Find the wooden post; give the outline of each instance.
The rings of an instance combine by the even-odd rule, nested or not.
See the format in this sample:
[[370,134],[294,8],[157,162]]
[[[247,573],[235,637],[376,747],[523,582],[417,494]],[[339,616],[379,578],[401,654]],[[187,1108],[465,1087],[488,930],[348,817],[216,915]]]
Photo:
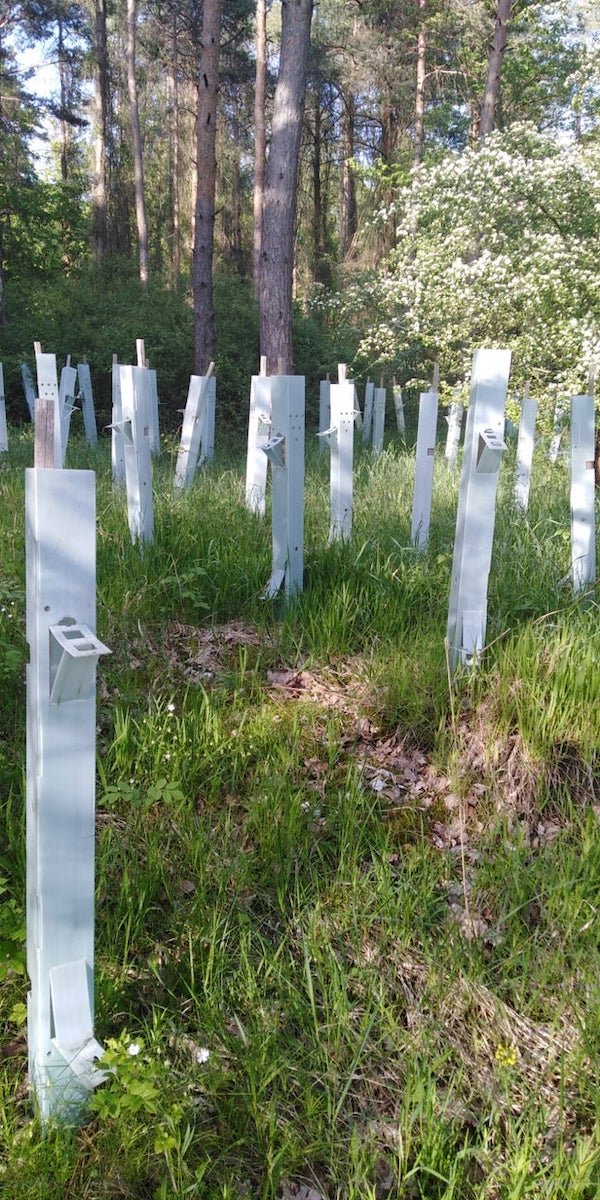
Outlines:
[[56,358],[54,354],[41,353],[40,342],[34,342],[38,388],[38,395],[40,399],[51,400],[54,406],[53,432],[54,442],[54,456],[53,463],[54,467],[59,468],[63,466],[64,460],[62,405],[57,378]]
[[38,399],[36,402],[34,440],[34,467],[39,468],[54,468],[54,427],[55,405],[53,399]]

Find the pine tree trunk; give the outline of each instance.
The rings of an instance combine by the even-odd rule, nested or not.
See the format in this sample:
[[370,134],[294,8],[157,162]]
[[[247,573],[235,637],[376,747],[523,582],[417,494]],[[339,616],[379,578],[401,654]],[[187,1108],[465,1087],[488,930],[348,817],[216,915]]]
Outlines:
[[212,266],[214,238],[216,171],[215,151],[221,16],[223,0],[204,0],[197,87],[198,104],[197,125],[197,179],[193,265],[194,341],[194,371],[198,374],[205,374],[210,363],[214,359],[215,337]]
[[352,163],[355,147],[355,100],[353,94],[349,93],[343,100],[342,125],[342,153],[343,157],[340,223],[340,257],[342,261],[350,254],[353,241],[357,231],[357,213],[355,181],[352,169]]
[[499,94],[502,63],[507,42],[508,26],[512,13],[512,0],[498,0],[497,5],[495,26],[492,44],[489,55],[485,88],[479,123],[479,136],[480,142],[492,132]]
[[307,68],[313,0],[282,0],[282,24],[279,71],[274,102],[272,133],[266,176],[260,278],[260,353],[267,358],[267,373],[293,373],[292,304],[292,290],[294,259],[294,245],[299,159],[307,76]]
[[254,119],[254,137],[255,153],[253,209],[253,276],[255,296],[259,297],[259,278],[261,257],[262,229],[266,168],[266,113],[267,36],[266,7],[266,0],[256,0],[256,65]]
[[66,60],[64,42],[64,27],[62,17],[59,11],[57,22],[57,51],[60,94],[60,158],[61,178],[63,182],[67,182],[69,174],[69,127],[66,117],[69,99],[68,74],[68,68]]
[[317,82],[314,95],[313,159],[313,228],[312,232],[313,250],[312,275],[315,282],[324,282],[325,252],[325,215],[322,194],[322,141],[321,118],[321,83]]
[[171,282],[173,286],[177,284],[180,271],[180,128],[179,99],[178,54],[177,19],[175,12],[173,16],[171,39],[171,59],[168,83],[170,119],[169,136],[170,134],[169,152],[170,164],[169,179],[171,262]]
[[418,34],[417,51],[415,113],[415,134],[413,163],[416,168],[422,163],[424,147],[424,129],[427,34],[424,24],[424,19],[428,0],[418,0],[421,22]]
[[137,0],[127,0],[127,27],[126,58],[127,80],[131,117],[134,170],[135,211],[137,228],[140,281],[144,284],[148,282],[148,233],[145,202],[142,144],[136,76],[136,46]]
[[106,17],[106,0],[94,0],[93,9],[94,32],[93,37],[93,51],[95,63],[94,76],[93,111],[93,139],[94,169],[92,189],[92,245],[94,256],[98,262],[104,259],[108,252],[108,126],[109,86]]

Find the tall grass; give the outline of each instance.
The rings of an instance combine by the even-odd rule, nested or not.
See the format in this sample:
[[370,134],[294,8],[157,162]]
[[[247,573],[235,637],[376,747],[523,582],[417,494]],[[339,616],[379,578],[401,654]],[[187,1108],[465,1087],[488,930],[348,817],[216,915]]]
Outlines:
[[[490,591],[488,651],[472,675],[448,684],[444,645],[458,477],[438,464],[429,550],[419,555],[409,542],[414,456],[392,444],[378,460],[357,452],[353,543],[328,546],[328,476],[325,456],[308,449],[305,590],[291,605],[260,600],[271,567],[270,525],[244,511],[241,462],[222,455],[183,496],[172,493],[173,445],[155,466],[156,536],[144,550],[129,543],[123,495],[112,487],[106,446],[93,455],[74,441],[71,464],[96,468],[98,501],[98,634],[114,651],[99,671],[96,1030],[114,1067],[112,1083],[96,1092],[89,1120],[80,1130],[39,1130],[25,1086],[22,973],[24,688],[23,466],[31,459],[31,441],[14,436],[0,471],[1,827],[0,873],[6,880],[0,938],[0,1018],[8,1054],[0,1065],[0,1181],[11,1200],[33,1197],[258,1197],[285,1200],[295,1194],[361,1200],[388,1196],[496,1200],[523,1197],[595,1200],[599,1167],[597,1091],[591,1065],[598,1053],[598,778],[600,645],[597,596],[575,603],[570,593],[566,472],[536,457],[529,516],[514,515],[509,461],[503,467]],[[364,761],[402,779],[381,787]],[[457,812],[465,818],[459,840],[450,834]],[[285,687],[292,668],[301,682]]]

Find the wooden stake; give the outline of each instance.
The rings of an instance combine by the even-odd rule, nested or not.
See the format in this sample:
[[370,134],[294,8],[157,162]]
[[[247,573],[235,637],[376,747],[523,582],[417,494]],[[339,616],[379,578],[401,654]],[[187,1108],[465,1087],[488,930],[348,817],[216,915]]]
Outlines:
[[259,375],[262,377],[266,377],[267,373],[267,356],[265,355],[260,356],[260,360]]
[[146,367],[147,365],[145,350],[145,344],[143,339],[136,339],[136,345],[137,363],[138,367]]
[[338,364],[338,383],[341,384],[346,382],[347,374],[347,368],[346,364]]
[[39,341],[34,341],[33,346],[34,344],[34,351],[35,355],[41,354],[42,353],[41,346],[41,342]]
[[50,399],[41,399],[37,398],[35,408],[34,466],[38,468],[54,468],[54,401]]
[[431,390],[435,393],[439,393],[440,374],[440,370],[439,363],[435,362],[433,370],[432,386]]

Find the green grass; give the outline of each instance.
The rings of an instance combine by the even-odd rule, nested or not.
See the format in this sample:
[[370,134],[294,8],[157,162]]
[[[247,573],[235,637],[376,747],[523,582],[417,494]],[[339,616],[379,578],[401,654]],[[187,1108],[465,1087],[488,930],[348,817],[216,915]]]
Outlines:
[[[597,592],[574,604],[569,585],[568,499],[566,470],[536,455],[529,515],[514,516],[510,456],[503,466],[489,597],[488,650],[480,667],[449,689],[444,645],[458,477],[440,462],[436,474],[430,547],[421,555],[409,544],[414,455],[392,443],[378,461],[358,451],[353,543],[328,547],[328,462],[310,447],[307,461],[305,591],[291,606],[259,599],[270,572],[270,525],[245,512],[241,457],[222,454],[185,495],[173,495],[174,443],[155,467],[156,537],[144,551],[129,542],[122,492],[112,490],[107,445],[92,454],[74,441],[69,465],[97,470],[99,635],[114,652],[100,667],[98,710],[96,1032],[114,1069],[113,1081],[96,1092],[88,1121],[81,1128],[40,1130],[27,1092],[23,1015],[24,771],[24,637],[23,468],[31,462],[31,437],[15,434],[0,468],[0,681],[2,685],[0,768],[0,1021],[7,1052],[0,1062],[0,1191],[12,1200],[115,1197],[289,1200],[300,1185],[332,1200],[522,1200],[597,1200],[600,1173],[599,1100],[594,1070],[600,1046],[598,771],[600,650]],[[294,690],[272,684],[291,668],[304,673]],[[462,837],[451,834],[458,815],[467,817]]]

